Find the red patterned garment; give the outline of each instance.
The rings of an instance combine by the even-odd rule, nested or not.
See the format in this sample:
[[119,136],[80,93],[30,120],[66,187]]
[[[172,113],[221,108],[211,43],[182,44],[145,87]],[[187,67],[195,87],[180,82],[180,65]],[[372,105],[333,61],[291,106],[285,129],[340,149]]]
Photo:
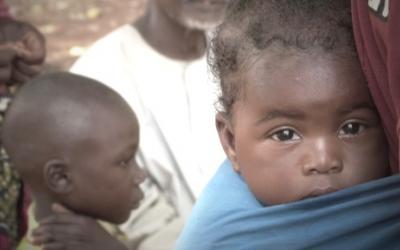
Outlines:
[[363,69],[365,73],[372,96],[380,114],[389,141],[390,149],[390,158],[391,168],[393,173],[398,173],[400,169],[399,162],[400,110],[400,25],[400,1],[396,0],[352,0],[352,6],[354,33],[358,52]]
[[[18,243],[25,234],[27,230],[27,209],[30,201],[19,177],[10,164],[8,156],[0,144],[0,220],[0,250],[14,249]],[[8,98],[5,96],[0,96],[0,126],[4,116],[4,112],[1,108],[5,106],[4,102]]]
[[[0,144],[0,249],[3,250],[14,249],[18,243],[25,234],[27,229],[27,209],[29,202],[29,200],[25,190],[19,177],[10,165],[7,155]],[[0,98],[0,128],[4,117],[4,113],[11,96],[1,95]],[[12,18],[11,17],[8,11],[8,7],[4,1],[5,0],[0,0],[0,17],[3,18]]]

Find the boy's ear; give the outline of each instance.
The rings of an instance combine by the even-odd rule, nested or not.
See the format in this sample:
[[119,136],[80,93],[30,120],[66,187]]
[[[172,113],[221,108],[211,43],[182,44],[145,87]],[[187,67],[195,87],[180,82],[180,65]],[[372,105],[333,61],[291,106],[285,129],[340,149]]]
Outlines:
[[58,159],[53,159],[48,161],[47,161],[44,167],[44,179],[49,190],[57,194],[64,194],[69,193],[72,189],[72,182],[69,165],[65,161]]
[[220,113],[217,113],[216,118],[216,125],[219,136],[220,141],[223,148],[227,156],[231,162],[233,167],[236,172],[240,172],[240,170],[239,166],[237,162],[236,152],[235,141],[235,135],[233,129],[233,127],[230,120]]

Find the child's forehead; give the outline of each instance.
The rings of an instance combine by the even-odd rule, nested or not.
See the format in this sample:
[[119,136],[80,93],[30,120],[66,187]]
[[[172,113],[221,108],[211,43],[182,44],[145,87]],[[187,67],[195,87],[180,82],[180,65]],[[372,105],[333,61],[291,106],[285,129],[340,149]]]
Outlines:
[[[94,112],[93,126],[94,125],[102,127],[108,127],[106,126],[122,129],[128,129],[132,127],[137,131],[139,126],[138,121],[133,111],[127,106],[123,105],[103,106],[99,105],[96,109],[98,110]],[[113,131],[107,130],[108,133]]]
[[256,89],[259,94],[263,93],[262,89],[267,92],[274,92],[282,94],[289,93],[297,94],[298,86],[310,93],[320,94],[315,91],[325,89],[326,91],[345,92],[354,89],[365,90],[366,86],[362,71],[358,61],[356,57],[337,58],[337,56],[327,53],[323,54],[319,53],[286,53],[282,54],[270,53],[264,53],[251,63],[247,65],[247,70],[242,70],[241,81],[245,97],[250,89]]
[[358,61],[353,54],[333,53],[326,52],[319,50],[311,50],[303,51],[296,49],[292,49],[288,48],[287,50],[266,50],[251,58],[244,63],[243,69],[240,72],[244,78],[252,78],[256,81],[272,77],[287,77],[295,73],[313,74],[320,73],[321,69],[326,74],[332,74],[332,77],[338,77],[337,72],[354,71],[355,69],[355,74],[346,74],[341,76],[356,79],[360,77],[361,69]]
[[80,138],[92,138],[101,136],[101,134],[108,135],[111,139],[117,130],[121,133],[137,134],[138,124],[135,116],[131,109],[121,101],[113,102],[109,101],[95,100],[92,99],[80,102],[68,99],[57,103],[48,108],[49,113],[46,117],[48,121],[42,121],[47,123],[47,127],[51,128],[52,133],[54,133],[77,139]]
[[[132,150],[132,147],[138,147],[140,134],[139,131],[139,125],[137,120],[133,113],[123,112],[124,113],[112,112],[106,112],[104,109],[103,111],[96,113],[91,121],[89,121],[87,128],[81,131],[77,131],[72,135],[74,138],[70,146],[78,148],[92,152],[92,155],[97,155],[101,154],[105,157],[114,157],[115,155],[119,155],[127,151]],[[78,149],[78,154],[80,153]]]

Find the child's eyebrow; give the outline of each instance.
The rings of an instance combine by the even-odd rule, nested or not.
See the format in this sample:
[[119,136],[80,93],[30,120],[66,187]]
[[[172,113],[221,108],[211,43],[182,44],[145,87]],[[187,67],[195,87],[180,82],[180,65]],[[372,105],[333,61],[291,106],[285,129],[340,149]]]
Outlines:
[[265,115],[265,116],[256,122],[255,125],[257,126],[265,122],[275,119],[280,118],[284,118],[295,119],[300,120],[305,118],[305,114],[302,112],[295,110],[273,110],[269,112]]
[[125,148],[126,151],[133,151],[137,149],[138,147],[138,143],[133,143],[126,145]]
[[363,103],[357,103],[348,107],[347,107],[340,109],[339,109],[338,113],[341,115],[345,115],[352,112],[356,110],[365,109],[372,110],[370,111],[376,112],[376,108],[370,103],[366,102],[361,102]]
[[122,146],[120,147],[118,152],[120,153],[118,155],[121,157],[125,157],[129,155],[130,157],[133,153],[136,154],[137,152],[138,144],[134,143],[130,143],[132,144],[128,144],[124,146]]

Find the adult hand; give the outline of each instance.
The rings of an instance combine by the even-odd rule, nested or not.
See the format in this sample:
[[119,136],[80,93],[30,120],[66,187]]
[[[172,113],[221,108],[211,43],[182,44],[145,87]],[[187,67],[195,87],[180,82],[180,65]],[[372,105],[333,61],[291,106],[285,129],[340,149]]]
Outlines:
[[41,246],[43,250],[90,250],[94,249],[99,250],[125,250],[127,249],[120,241],[113,237],[101,227],[95,219],[86,216],[78,215],[58,204],[53,204],[52,209],[54,214],[44,219],[39,223],[39,227],[34,230],[32,234],[32,243],[35,245]]
[[7,74],[0,75],[0,83],[10,85],[23,83],[40,72],[46,55],[45,40],[42,34],[33,26],[28,23],[5,18],[0,18],[0,52],[5,49],[13,52],[0,53],[0,62],[1,72],[5,71]]
[[16,51],[14,47],[9,44],[0,44],[0,93],[2,93],[6,92],[6,87],[7,83],[11,80],[13,69],[12,63],[14,59],[16,56]]

